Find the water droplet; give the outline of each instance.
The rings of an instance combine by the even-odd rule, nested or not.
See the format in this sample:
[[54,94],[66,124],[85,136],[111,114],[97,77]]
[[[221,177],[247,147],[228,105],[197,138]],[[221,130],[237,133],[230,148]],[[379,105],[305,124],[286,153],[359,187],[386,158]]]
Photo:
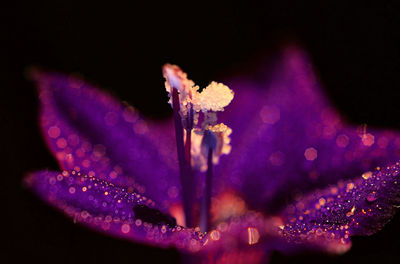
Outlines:
[[59,128],[57,126],[53,126],[49,128],[48,130],[48,134],[51,138],[55,138],[54,139],[59,137],[61,132]]
[[264,105],[259,114],[261,118],[264,123],[272,125],[279,121],[280,117],[280,109],[274,106],[270,106]]
[[260,237],[259,230],[258,232],[257,228],[252,227],[248,227],[248,243],[249,245],[253,245],[257,243],[258,243]]
[[220,233],[219,231],[213,230],[212,232],[211,230],[210,237],[211,239],[215,241],[220,239]]
[[366,172],[362,174],[362,178],[366,180],[370,178],[372,176],[372,172],[368,171],[369,172]]
[[341,148],[345,148],[349,143],[349,137],[346,135],[342,134],[340,135],[336,138],[336,142],[337,146]]
[[377,200],[376,194],[375,193],[371,193],[366,196],[366,200],[369,202],[373,202]]
[[304,155],[306,159],[306,160],[311,161],[315,160],[316,159],[318,155],[317,153],[318,153],[316,149],[312,147],[305,149]]
[[130,225],[128,224],[123,224],[121,227],[121,229],[122,233],[126,234],[129,233],[130,229]]

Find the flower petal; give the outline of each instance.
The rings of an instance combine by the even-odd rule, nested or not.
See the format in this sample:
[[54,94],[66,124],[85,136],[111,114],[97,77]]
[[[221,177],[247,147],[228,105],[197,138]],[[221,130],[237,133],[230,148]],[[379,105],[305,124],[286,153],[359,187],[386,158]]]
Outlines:
[[[38,84],[41,103],[40,122],[43,134],[49,147],[59,162],[62,169],[69,170],[77,170],[123,186],[134,186],[136,190],[152,197],[155,201],[164,202],[161,206],[165,207],[173,200],[179,199],[179,183],[176,168],[176,156],[169,153],[175,153],[175,147],[173,138],[165,128],[168,124],[147,121],[140,117],[135,109],[127,105],[121,104],[109,95],[77,78],[58,74],[35,72],[33,75]],[[172,196],[167,196],[169,187],[173,187],[178,191]],[[165,140],[170,136],[172,140]]]
[[254,208],[266,209],[270,212],[278,210],[300,192],[305,193],[313,188],[335,183],[338,179],[350,178],[378,165],[397,161],[400,157],[400,137],[398,132],[373,130],[363,127],[347,126],[322,93],[307,56],[304,52],[294,47],[288,47],[272,67],[265,67],[251,77],[240,77],[227,83],[235,92],[235,98],[219,119],[232,128],[232,151],[228,158],[222,156],[220,164],[216,168],[218,177],[215,184],[221,189],[231,187],[245,194],[247,202]]
[[289,206],[282,213],[284,221],[282,228],[282,235],[292,242],[327,241],[340,241],[339,245],[344,247],[338,249],[346,249],[346,245],[350,245],[350,236],[355,235],[370,235],[381,229],[390,219],[400,206],[400,187],[399,183],[400,177],[399,173],[400,169],[399,162],[394,165],[382,168],[378,168],[373,172],[367,171],[360,177],[352,181],[341,181],[336,185],[313,193],[307,196],[298,198],[296,203]]
[[76,222],[83,224],[95,230],[125,239],[161,247],[167,247],[174,246],[185,251],[196,252],[200,249],[204,242],[205,238],[201,233],[191,229],[187,229],[176,225],[172,218],[158,210],[154,201],[140,194],[124,188],[118,187],[111,183],[75,171],[69,172],[65,171],[61,172],[42,171],[28,175],[26,179],[27,184],[39,197],[60,210]]
[[219,263],[232,263],[232,258],[238,263],[259,263],[277,245],[273,243],[278,237],[277,224],[282,222],[275,218],[269,219],[265,218],[259,213],[251,212],[226,223],[222,223],[214,230],[206,234],[199,232],[195,229],[186,228],[176,225],[168,215],[158,210],[155,202],[140,194],[128,189],[119,187],[111,183],[74,171],[69,172],[41,171],[28,175],[25,180],[26,185],[30,188],[42,199],[62,212],[76,223],[82,224],[94,230],[116,237],[159,247],[168,247],[172,246],[195,255],[188,258],[205,261],[213,260]]

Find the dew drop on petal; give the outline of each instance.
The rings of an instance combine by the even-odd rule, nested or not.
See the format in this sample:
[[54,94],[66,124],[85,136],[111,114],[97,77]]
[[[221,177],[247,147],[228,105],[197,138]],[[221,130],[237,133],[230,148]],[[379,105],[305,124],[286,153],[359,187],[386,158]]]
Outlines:
[[312,161],[316,159],[318,155],[316,149],[312,147],[305,149],[304,155],[307,160]]
[[369,147],[373,145],[375,140],[374,136],[372,134],[368,133],[362,136],[362,142],[365,146]]
[[216,230],[214,230],[210,232],[210,238],[215,241],[219,240],[220,238],[220,232]]
[[106,148],[103,145],[99,144],[97,145],[95,145],[93,149],[93,156],[95,160],[97,160],[104,156],[106,152]]
[[349,137],[343,134],[340,135],[336,138],[336,142],[337,146],[341,148],[345,148],[349,143]]
[[284,164],[285,160],[285,156],[281,151],[277,151],[277,152],[272,153],[269,158],[270,163],[274,166],[282,166]]
[[275,106],[270,106],[267,105],[263,106],[259,114],[260,114],[261,119],[264,123],[269,124],[275,124],[280,118],[280,109]]
[[118,175],[117,172],[113,171],[112,170],[109,174],[109,177],[112,179],[116,179]]
[[57,175],[57,180],[60,181],[62,181],[64,177],[60,174]]
[[50,177],[52,178],[49,178],[49,184],[54,185],[56,183],[56,179],[54,177]]
[[80,214],[83,219],[86,219],[89,215],[89,213],[88,212],[84,210],[84,212],[83,210]]
[[130,123],[134,123],[139,117],[135,110],[132,106],[128,106],[124,109],[123,116],[123,117],[125,121]]
[[376,194],[373,192],[371,193],[370,193],[366,196],[366,200],[369,202],[373,202],[377,200]]
[[69,189],[69,193],[72,194],[74,194],[76,190],[75,187],[70,187]]
[[59,137],[60,133],[60,129],[56,126],[53,126],[48,129],[48,134],[51,138],[55,138]]
[[109,223],[112,222],[112,216],[111,215],[107,215],[105,218],[105,222]]
[[248,227],[248,243],[249,245],[253,245],[257,243],[258,243],[260,237],[259,230],[258,232],[257,228],[252,227]]
[[331,187],[330,191],[332,195],[334,195],[338,194],[338,190],[339,191],[337,187]]
[[59,138],[56,142],[57,147],[61,149],[65,148],[67,145],[67,141],[63,138]]
[[125,234],[129,233],[130,229],[130,225],[128,224],[123,224],[121,227],[121,232]]
[[346,216],[349,217],[353,215],[354,215],[355,209],[356,209],[355,206],[353,206],[350,211],[346,213]]
[[369,172],[366,172],[362,174],[362,178],[366,180],[370,178],[372,176],[372,172],[371,171],[367,171]]

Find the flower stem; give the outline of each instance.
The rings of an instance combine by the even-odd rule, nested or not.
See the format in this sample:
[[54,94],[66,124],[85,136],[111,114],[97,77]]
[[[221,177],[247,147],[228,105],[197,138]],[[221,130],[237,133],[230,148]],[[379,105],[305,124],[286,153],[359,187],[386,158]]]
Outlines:
[[208,150],[207,162],[207,166],[206,179],[203,198],[202,203],[200,218],[200,230],[203,232],[208,232],[210,227],[210,219],[211,195],[212,185],[213,171],[212,154],[212,150],[211,146]]
[[176,141],[178,158],[180,173],[180,178],[182,189],[183,203],[185,216],[186,226],[191,227],[193,226],[193,216],[194,190],[194,184],[193,173],[190,164],[190,160],[186,160],[184,141],[184,133],[182,123],[182,119],[180,115],[180,108],[179,95],[177,89],[173,88],[172,91],[173,116],[174,118]]

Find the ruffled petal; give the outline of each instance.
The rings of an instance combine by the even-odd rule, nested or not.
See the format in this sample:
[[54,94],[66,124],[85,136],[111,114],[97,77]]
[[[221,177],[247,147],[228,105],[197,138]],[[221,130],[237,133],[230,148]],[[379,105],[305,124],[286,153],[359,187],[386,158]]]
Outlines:
[[92,229],[117,237],[160,247],[168,247],[173,246],[185,251],[196,252],[200,250],[206,239],[203,234],[193,229],[189,229],[177,226],[172,217],[160,211],[154,201],[129,189],[119,187],[103,180],[74,171],[70,172],[65,171],[61,172],[42,171],[27,175],[25,182],[39,197],[61,211],[76,222],[87,226]]
[[278,211],[283,205],[291,201],[295,195],[309,191],[316,187],[322,187],[336,182],[340,179],[350,178],[378,165],[397,161],[400,157],[400,137],[398,132],[373,130],[368,127],[348,126],[322,93],[320,86],[313,72],[309,59],[304,52],[295,47],[288,47],[274,62],[262,68],[251,76],[239,77],[227,83],[235,92],[235,98],[219,119],[232,128],[232,151],[228,157],[222,157],[220,164],[216,168],[216,184],[220,191],[227,187],[235,189],[245,194],[246,200],[252,207],[270,211]]
[[[176,201],[180,199],[176,161],[175,148],[174,141],[170,129],[166,129],[171,124],[145,120],[141,118],[135,109],[128,105],[120,103],[106,93],[92,86],[77,78],[58,74],[36,72],[32,75],[38,84],[41,104],[40,123],[44,137],[50,149],[59,162],[62,169],[80,171],[123,186],[132,186],[140,192],[152,197],[155,201],[159,201],[161,206],[167,207],[171,201]],[[176,190],[173,195],[168,196],[168,188]]]
[[[316,191],[311,194],[304,197],[299,197],[295,203],[287,207],[282,213],[284,223],[281,228],[282,236],[292,243],[306,243],[313,242],[320,243],[323,247],[325,243],[331,241],[338,241],[337,246],[338,251],[340,252],[349,248],[351,244],[350,237],[354,235],[370,235],[381,229],[391,218],[400,206],[400,188],[399,184],[400,176],[399,174],[400,170],[399,162],[394,165],[382,168],[377,168],[374,172],[368,171],[352,181],[341,181],[336,185],[332,186],[320,191]],[[331,251],[331,244],[327,244],[327,250]]]

